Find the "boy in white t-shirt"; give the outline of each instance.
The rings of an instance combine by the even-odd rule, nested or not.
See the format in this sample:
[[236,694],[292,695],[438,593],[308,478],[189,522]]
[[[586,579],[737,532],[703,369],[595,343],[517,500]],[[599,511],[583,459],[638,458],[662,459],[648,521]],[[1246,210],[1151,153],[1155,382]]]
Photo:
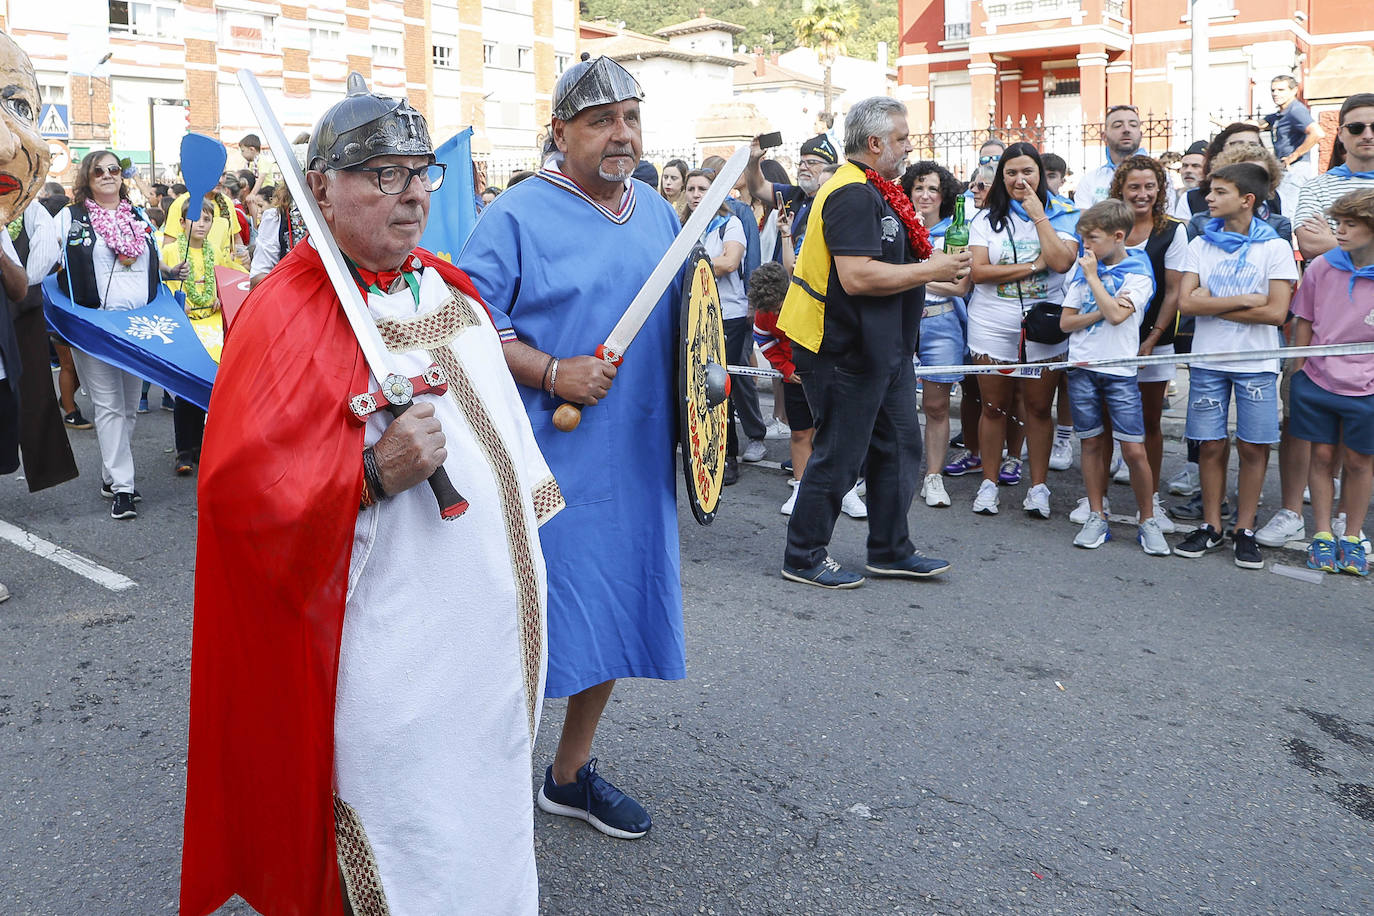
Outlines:
[[[1297,274],[1292,248],[1263,221],[1253,217],[1254,207],[1267,196],[1269,173],[1256,163],[1235,163],[1213,171],[1206,200],[1211,217],[1202,234],[1190,242],[1179,293],[1180,313],[1197,316],[1192,349],[1193,354],[1273,350],[1281,344],[1277,328],[1286,318]],[[1185,435],[1201,442],[1199,463],[1204,523],[1173,550],[1179,556],[1195,558],[1222,546],[1221,512],[1229,450],[1227,418],[1233,392],[1236,400],[1236,436],[1239,461],[1237,521],[1233,534],[1236,566],[1258,570],[1264,566],[1253,531],[1270,448],[1280,438],[1277,382],[1280,361],[1275,356],[1248,360],[1198,361],[1192,365]]]
[[[1132,358],[1138,353],[1140,319],[1154,292],[1153,268],[1143,252],[1127,250],[1125,239],[1135,223],[1131,208],[1120,200],[1108,199],[1092,206],[1080,218],[1077,229],[1086,250],[1069,280],[1061,318],[1061,329],[1070,333],[1068,359],[1073,362]],[[1081,467],[1090,513],[1073,544],[1093,550],[1111,538],[1102,505],[1108,484],[1103,453],[1111,449],[1103,420],[1104,406],[1129,471],[1140,512],[1137,540],[1148,555],[1165,556],[1171,551],[1153,514],[1153,478],[1144,444],[1145,428],[1135,365],[1105,365],[1092,368],[1072,368],[1068,374],[1068,388],[1075,434],[1080,438],[1082,450]]]

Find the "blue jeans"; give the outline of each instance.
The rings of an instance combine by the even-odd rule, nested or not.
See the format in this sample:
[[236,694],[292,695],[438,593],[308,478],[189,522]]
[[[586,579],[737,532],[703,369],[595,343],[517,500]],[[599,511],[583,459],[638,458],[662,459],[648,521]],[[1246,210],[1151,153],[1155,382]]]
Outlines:
[[1228,438],[1228,417],[1231,397],[1234,390],[1236,406],[1236,439],[1253,444],[1275,444],[1280,440],[1280,420],[1277,375],[1271,372],[1237,373],[1195,367],[1190,370],[1190,389],[1186,423],[1186,438],[1204,441],[1224,440]]
[[1139,443],[1144,441],[1145,435],[1142,406],[1136,376],[1116,376],[1085,369],[1069,369],[1067,382],[1075,434],[1081,439],[1093,438],[1104,433],[1103,413],[1105,409],[1111,420],[1113,438],[1119,441]]

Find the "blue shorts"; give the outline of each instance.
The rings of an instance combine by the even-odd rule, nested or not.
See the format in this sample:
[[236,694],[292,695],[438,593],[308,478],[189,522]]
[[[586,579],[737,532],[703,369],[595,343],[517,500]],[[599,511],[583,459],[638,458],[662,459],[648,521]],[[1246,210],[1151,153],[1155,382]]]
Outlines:
[[[966,340],[964,327],[952,302],[944,303],[929,303],[924,309],[919,331],[918,355],[923,366],[963,365],[966,351]],[[929,375],[922,377],[930,381],[950,384],[961,381],[963,376],[959,374]],[[948,310],[926,317],[924,313],[943,308]]]
[[1082,439],[1092,438],[1104,434],[1103,404],[1111,421],[1113,438],[1120,441],[1140,443],[1144,441],[1145,434],[1141,399],[1136,376],[1116,376],[1074,367],[1067,372],[1067,383],[1075,435]]
[[1374,395],[1358,396],[1339,395],[1326,390],[1314,382],[1301,370],[1292,375],[1290,394],[1289,433],[1295,437],[1309,442],[1335,445],[1343,441],[1346,447],[1361,455],[1374,455]]
[[1253,444],[1274,444],[1280,440],[1280,416],[1278,398],[1278,375],[1272,372],[1236,373],[1195,367],[1190,370],[1190,388],[1185,431],[1187,438],[1203,441],[1224,440],[1228,438],[1228,418],[1231,396],[1234,389],[1236,405],[1236,439]]

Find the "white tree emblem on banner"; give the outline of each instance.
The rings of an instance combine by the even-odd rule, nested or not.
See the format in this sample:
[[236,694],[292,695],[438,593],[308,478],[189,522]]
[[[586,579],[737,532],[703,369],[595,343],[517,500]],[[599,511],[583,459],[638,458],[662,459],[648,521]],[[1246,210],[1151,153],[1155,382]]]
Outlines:
[[169,334],[178,328],[177,322],[165,317],[150,318],[143,316],[136,316],[129,319],[129,325],[125,333],[133,337],[143,340],[150,340],[155,337],[161,338],[162,343],[172,345],[173,341]]

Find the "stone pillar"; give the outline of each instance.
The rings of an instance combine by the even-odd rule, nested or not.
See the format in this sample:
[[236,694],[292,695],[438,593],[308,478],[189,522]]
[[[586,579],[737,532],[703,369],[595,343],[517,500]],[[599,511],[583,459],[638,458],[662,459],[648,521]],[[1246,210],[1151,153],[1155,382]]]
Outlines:
[[[423,0],[403,0],[403,60],[405,71],[406,96],[411,105],[422,113],[431,125],[436,124],[432,98],[429,88],[433,83],[432,31],[428,14],[428,4]],[[436,137],[432,139],[436,144],[448,139]]]
[[1106,75],[1107,57],[1105,46],[1098,44],[1083,46],[1077,57],[1079,67],[1081,102],[1084,124],[1100,123],[1104,120],[1107,104],[1107,94]]
[[460,110],[455,119],[460,126],[471,125],[474,129],[472,144],[474,153],[490,151],[490,140],[485,136],[484,75],[484,39],[482,0],[458,0],[459,26],[458,43],[459,65],[462,75],[460,97]]
[[996,98],[997,86],[997,66],[988,54],[972,54],[969,69],[971,81],[971,122],[975,130],[982,130],[987,126],[990,114],[995,116],[997,112]]
[[185,50],[185,72],[186,96],[189,101],[188,127],[190,131],[215,136],[219,135],[220,115],[218,101],[217,23],[213,0],[185,0],[181,17]]
[[345,42],[348,71],[357,71],[371,83],[372,73],[369,0],[347,0],[345,10]]
[[282,5],[277,31],[282,58],[283,96],[295,98],[307,98],[310,94],[310,38],[306,6]]
[[1132,79],[1133,67],[1129,56],[1124,55],[1118,59],[1108,64],[1105,68],[1107,91],[1106,97],[1108,106],[1120,104],[1134,104]]

